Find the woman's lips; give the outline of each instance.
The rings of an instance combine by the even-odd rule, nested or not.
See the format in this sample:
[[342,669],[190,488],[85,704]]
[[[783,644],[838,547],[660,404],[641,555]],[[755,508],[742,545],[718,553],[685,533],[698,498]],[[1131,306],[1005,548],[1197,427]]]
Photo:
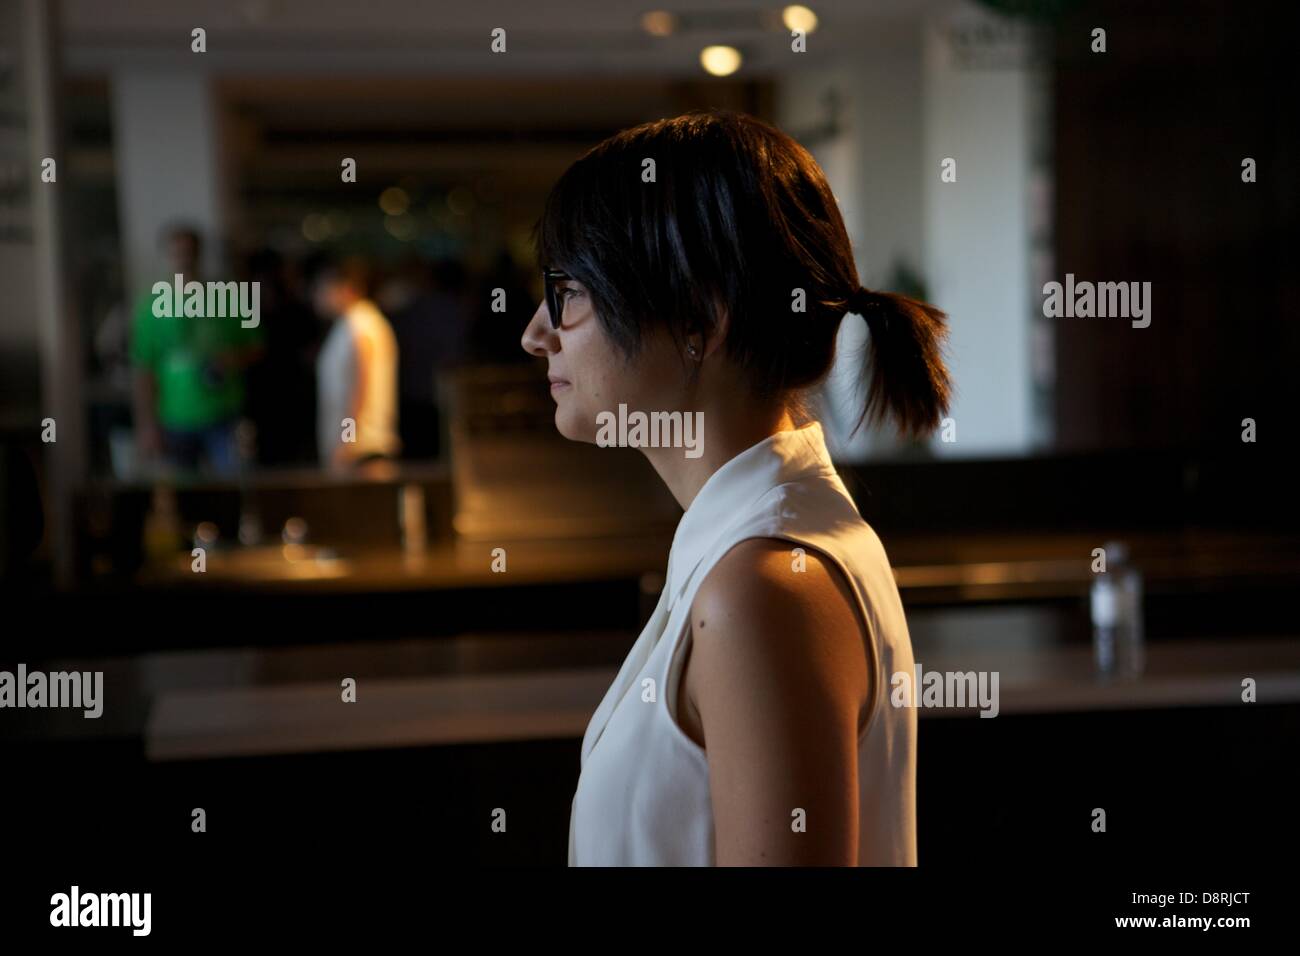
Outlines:
[[563,380],[551,380],[550,389],[552,393],[570,387],[570,382]]

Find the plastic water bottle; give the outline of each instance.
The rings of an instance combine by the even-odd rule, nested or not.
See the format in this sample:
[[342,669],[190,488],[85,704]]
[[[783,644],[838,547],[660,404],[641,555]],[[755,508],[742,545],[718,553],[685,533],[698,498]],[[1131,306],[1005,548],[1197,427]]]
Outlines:
[[1090,601],[1095,665],[1101,676],[1138,677],[1144,670],[1143,584],[1140,572],[1129,563],[1127,546],[1119,542],[1108,542],[1104,547],[1106,558],[1106,570],[1096,572],[1091,589]]

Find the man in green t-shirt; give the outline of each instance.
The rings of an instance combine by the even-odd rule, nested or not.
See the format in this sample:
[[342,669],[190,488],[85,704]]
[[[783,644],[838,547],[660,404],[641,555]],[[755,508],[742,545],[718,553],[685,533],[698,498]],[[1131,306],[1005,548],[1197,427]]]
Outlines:
[[[214,473],[231,475],[239,465],[234,431],[244,406],[244,370],[259,357],[262,331],[255,324],[245,328],[239,316],[185,316],[182,308],[155,310],[155,294],[141,298],[133,313],[130,353],[135,367],[134,395],[137,447],[143,459],[161,456],[174,465],[192,471],[204,464]],[[197,281],[202,242],[197,230],[175,225],[164,232],[162,240],[171,271],[165,280],[170,284],[177,273],[187,282]]]

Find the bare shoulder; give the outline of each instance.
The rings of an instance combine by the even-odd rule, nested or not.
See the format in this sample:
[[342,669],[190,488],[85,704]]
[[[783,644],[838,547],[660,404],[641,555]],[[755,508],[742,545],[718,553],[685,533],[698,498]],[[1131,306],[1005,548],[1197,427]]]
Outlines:
[[819,709],[828,705],[843,713],[865,714],[869,689],[867,658],[856,600],[840,569],[826,556],[785,539],[753,538],[740,542],[713,565],[692,602],[692,651],[686,689],[708,732],[708,710],[716,711],[742,695],[763,706]]
[[847,623],[852,631],[856,621],[856,600],[843,574],[835,563],[819,552],[784,539],[751,537],[740,542],[715,563],[698,590],[692,605],[694,623],[707,625],[709,618],[734,621],[753,626],[762,633],[774,629],[766,623],[775,620],[783,624],[803,623]]
[[[685,680],[705,746],[715,824],[715,843],[718,865],[853,865],[857,858],[859,797],[857,749],[870,689],[869,669],[853,596],[833,560],[783,539],[747,539],[733,548],[710,568],[692,603],[692,639]],[[792,806],[822,823],[803,832],[794,832],[789,823]]]

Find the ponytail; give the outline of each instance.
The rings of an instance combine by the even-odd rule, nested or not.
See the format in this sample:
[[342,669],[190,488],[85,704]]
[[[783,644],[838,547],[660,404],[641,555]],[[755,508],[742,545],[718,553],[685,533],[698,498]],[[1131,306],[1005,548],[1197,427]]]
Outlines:
[[855,429],[866,419],[878,424],[886,415],[892,417],[901,435],[924,436],[937,427],[951,400],[951,381],[941,353],[947,334],[947,315],[933,306],[907,296],[860,288],[849,298],[847,310],[864,316],[870,333],[870,382],[866,405]]

